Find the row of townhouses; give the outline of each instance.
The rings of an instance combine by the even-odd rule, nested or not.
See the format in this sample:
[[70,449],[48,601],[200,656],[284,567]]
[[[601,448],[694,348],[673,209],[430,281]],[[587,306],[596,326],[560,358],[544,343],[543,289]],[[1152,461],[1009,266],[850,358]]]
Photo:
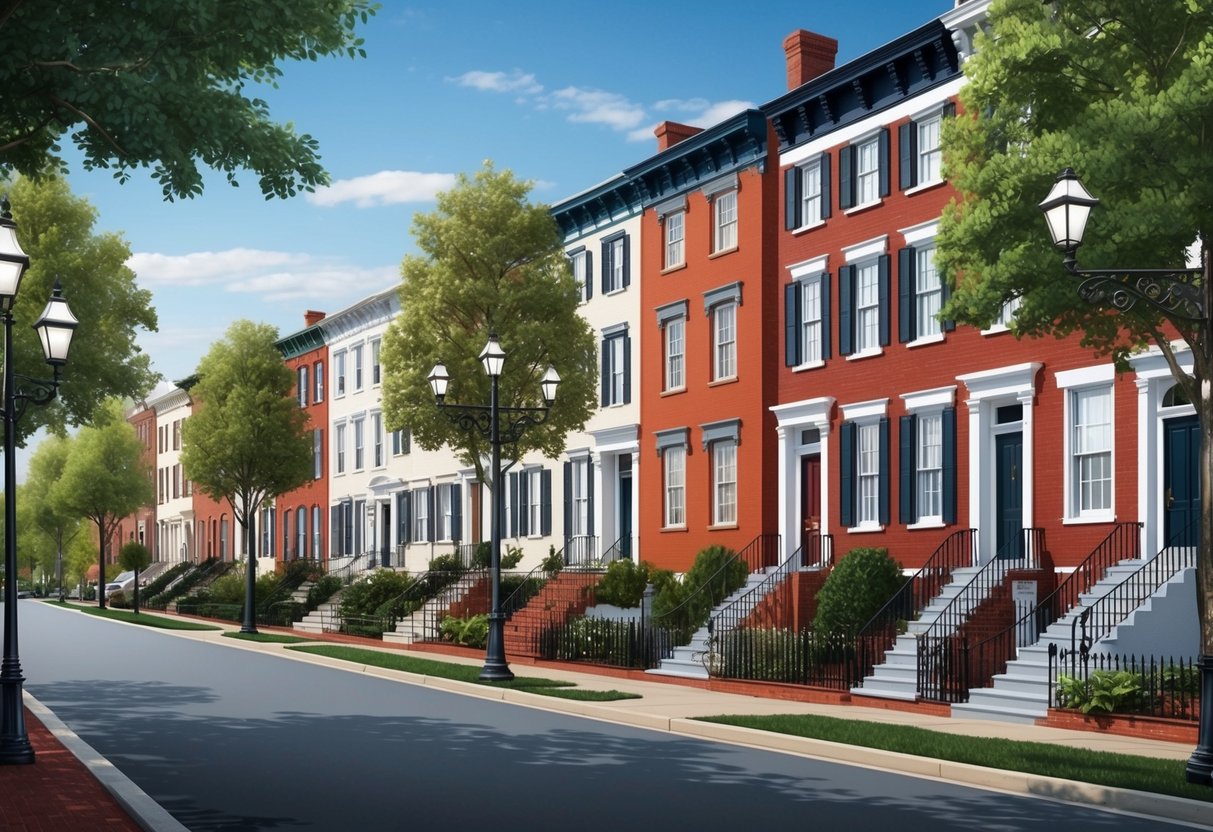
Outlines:
[[[949,289],[933,258],[939,217],[955,192],[941,176],[940,131],[964,82],[962,68],[989,3],[971,0],[876,50],[836,67],[836,40],[800,29],[785,39],[787,92],[705,130],[668,121],[657,128],[657,153],[551,208],[583,292],[581,312],[600,340],[600,407],[557,460],[534,455],[512,462],[505,495],[504,542],[524,549],[527,569],[555,548],[570,561],[632,557],[681,572],[711,543],[740,550],[762,535],[777,535],[782,558],[825,534],[838,558],[855,547],[885,547],[908,571],[921,567],[950,534],[975,529],[977,565],[1040,547],[1060,574],[1072,570],[1119,525],[1140,523],[1140,551],[1151,554],[1180,538],[1198,512],[1197,419],[1156,350],[1137,354],[1125,374],[1076,339],[1018,340],[1010,330],[1016,303],[1009,302],[999,323],[984,331],[937,318]],[[305,327],[279,341],[313,431],[315,481],[278,499],[261,519],[259,558],[331,558],[372,553],[383,562],[420,572],[432,557],[488,537],[488,493],[451,451],[427,452],[411,444],[408,430],[388,432],[381,409],[380,338],[400,307],[395,289],[334,313],[307,312]],[[244,557],[243,542],[226,509],[194,491],[180,466],[180,425],[191,409],[185,385],[132,412],[157,477],[158,502],[125,523],[119,535],[144,537],[161,560]]]

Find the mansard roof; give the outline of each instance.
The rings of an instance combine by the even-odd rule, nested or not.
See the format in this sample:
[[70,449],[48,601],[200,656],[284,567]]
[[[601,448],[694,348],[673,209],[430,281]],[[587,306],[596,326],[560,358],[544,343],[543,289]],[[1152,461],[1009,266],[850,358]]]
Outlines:
[[784,151],[892,106],[906,99],[949,81],[961,74],[960,61],[949,30],[937,19],[808,82],[763,106],[762,111],[770,120],[779,143],[779,150]]
[[283,337],[277,341],[276,345],[284,359],[291,359],[323,347],[326,343],[324,331],[318,322],[302,330]]
[[550,211],[565,239],[574,238],[639,213],[643,207],[639,189],[620,172],[602,183],[565,199],[551,206]]

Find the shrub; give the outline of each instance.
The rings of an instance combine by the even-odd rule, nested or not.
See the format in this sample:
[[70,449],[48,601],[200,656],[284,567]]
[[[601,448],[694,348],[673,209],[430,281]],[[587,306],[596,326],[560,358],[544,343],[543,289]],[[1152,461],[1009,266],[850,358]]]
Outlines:
[[319,578],[309,590],[307,601],[308,611],[313,610],[329,600],[343,585],[341,579],[330,575],[326,575]]
[[1080,710],[1084,714],[1095,713],[1134,712],[1143,711],[1148,703],[1148,695],[1141,675],[1127,671],[1097,670],[1091,673],[1087,681],[1063,675],[1058,676],[1058,696],[1061,707]]
[[154,580],[144,587],[141,594],[146,596],[149,599],[153,599],[159,594],[178,576],[187,570],[193,567],[191,563],[183,562],[175,565],[162,573]]
[[385,605],[402,596],[415,582],[407,573],[384,569],[375,571],[369,578],[352,584],[342,595],[340,610],[343,617],[366,617],[385,614],[380,611]]
[[429,571],[434,572],[451,573],[456,575],[461,573],[466,570],[455,554],[444,554],[431,559],[429,566]]
[[684,644],[694,631],[706,623],[712,609],[729,595],[745,584],[748,573],[745,563],[738,559],[734,550],[714,544],[701,551],[682,582],[675,581],[672,576],[663,579],[653,601],[653,620],[655,625],[675,631],[680,642]]
[[[523,558],[523,552],[521,548],[516,546],[504,546],[500,558],[500,568],[504,570],[512,569],[518,565]],[[482,542],[478,544],[472,564],[474,568],[487,569],[491,566],[491,547],[489,543]]]
[[564,559],[562,553],[557,551],[554,545],[552,545],[548,554],[541,563],[541,570],[548,573],[557,574],[564,568]]
[[440,626],[440,631],[443,638],[453,643],[474,648],[482,648],[486,646],[488,635],[488,614],[480,614],[465,618],[459,618],[449,617],[443,620]]
[[834,635],[854,634],[900,589],[904,581],[899,564],[891,558],[885,548],[856,548],[841,559],[828,576],[817,596],[818,605],[813,628],[818,633]]
[[650,579],[650,566],[646,563],[636,564],[631,559],[614,561],[607,568],[605,574],[595,589],[596,603],[608,604],[624,608],[634,608],[640,605],[644,591]]

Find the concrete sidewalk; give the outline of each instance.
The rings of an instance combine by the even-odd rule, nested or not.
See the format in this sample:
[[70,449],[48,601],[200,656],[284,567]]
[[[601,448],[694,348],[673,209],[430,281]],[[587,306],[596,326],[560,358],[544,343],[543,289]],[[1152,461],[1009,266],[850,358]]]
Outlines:
[[[1208,803],[968,765],[697,721],[695,717],[726,714],[813,714],[880,723],[906,725],[975,738],[996,737],[1174,760],[1186,760],[1193,748],[1190,744],[1101,733],[969,719],[954,719],[915,711],[794,701],[728,693],[663,680],[599,674],[542,663],[513,663],[514,674],[563,680],[588,689],[610,689],[639,694],[641,698],[606,702],[581,702],[349,663],[285,649],[285,645],[253,642],[225,637],[221,631],[161,631],[169,635],[221,644],[236,649],[278,654],[297,660],[453,692],[689,736],[737,744],[1092,805],[1186,822],[1213,830],[1213,805]],[[0,829],[128,829],[132,826],[106,826],[91,814],[89,827],[48,825],[38,808],[59,801],[64,812],[86,804],[98,810],[112,808],[113,793],[142,829],[183,829],[102,758],[78,760],[73,771],[59,770],[55,777],[11,779],[18,769],[40,769],[46,758],[36,742],[39,757],[34,766],[0,769],[0,795],[11,794],[9,782],[21,789],[22,800],[0,799]],[[480,666],[481,659],[386,647],[381,641],[339,636],[308,638],[391,653],[407,652],[417,657]],[[60,800],[57,786],[96,779],[99,772],[110,794]]]

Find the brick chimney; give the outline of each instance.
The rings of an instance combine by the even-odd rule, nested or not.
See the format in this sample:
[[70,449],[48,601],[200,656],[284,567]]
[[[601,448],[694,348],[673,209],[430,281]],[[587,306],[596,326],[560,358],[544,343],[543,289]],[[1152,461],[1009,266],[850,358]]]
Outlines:
[[786,59],[788,89],[792,90],[829,71],[834,68],[838,47],[837,40],[802,29],[798,29],[787,36],[783,43]]
[[305,326],[311,327],[326,317],[326,313],[322,311],[310,310],[305,311]]
[[658,143],[658,152],[663,151],[684,140],[702,131],[702,128],[687,125],[667,120],[659,124],[654,130]]

